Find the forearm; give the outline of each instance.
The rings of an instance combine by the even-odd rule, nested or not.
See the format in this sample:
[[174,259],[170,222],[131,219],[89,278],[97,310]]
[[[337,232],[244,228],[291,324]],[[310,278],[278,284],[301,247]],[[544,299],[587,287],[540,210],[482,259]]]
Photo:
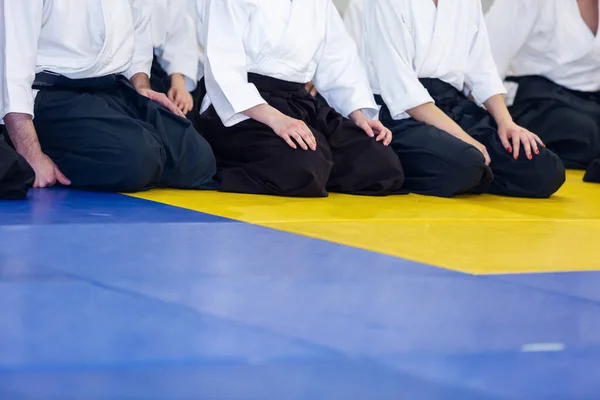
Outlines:
[[244,111],[243,114],[255,120],[268,126],[272,127],[274,122],[279,118],[280,118],[284,115],[280,111],[267,104],[261,104]]
[[134,75],[133,75],[130,80],[133,85],[137,90],[144,89],[149,89],[151,85],[150,84],[150,80],[148,75],[144,73],[138,73]]
[[172,88],[185,89],[185,78],[183,74],[179,73],[173,73],[170,77],[171,82],[171,86]]
[[407,113],[414,119],[435,127],[448,133],[456,137],[460,138],[466,134],[462,128],[434,104],[432,103],[427,103],[408,110]]
[[509,111],[506,105],[504,95],[498,94],[488,99],[484,104],[489,113],[492,115],[498,126],[510,123],[513,121]]
[[24,158],[29,160],[42,152],[35,128],[32,120],[32,116],[28,114],[14,113],[10,113],[5,116],[4,120],[7,132],[13,145],[19,154],[21,154]]
[[357,122],[362,120],[367,119],[367,118],[362,111],[363,110],[356,110],[349,114],[348,118],[354,122],[357,123]]

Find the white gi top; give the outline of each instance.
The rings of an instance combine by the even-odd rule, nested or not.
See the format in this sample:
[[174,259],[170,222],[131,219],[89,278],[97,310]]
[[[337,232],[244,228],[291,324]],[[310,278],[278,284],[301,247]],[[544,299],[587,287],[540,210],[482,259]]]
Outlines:
[[600,90],[600,38],[592,32],[583,19],[576,0],[501,0],[495,2],[486,17],[493,54],[500,73],[503,77],[510,76],[542,75],[560,85],[573,90],[595,92]]
[[494,95],[505,93],[503,83],[499,76],[491,54],[480,0],[440,0],[437,9],[432,0],[367,0],[364,5],[365,51],[364,58],[374,92],[381,95],[395,120],[407,118],[406,110],[434,101],[417,78],[437,78],[451,85],[460,91],[468,90],[480,106]]
[[185,77],[186,89],[191,92],[196,89],[200,56],[196,28],[196,22],[190,12],[189,0],[145,0],[152,11],[151,22],[152,37],[154,52],[162,68],[170,75],[180,73]]
[[[348,32],[355,41],[360,49],[364,43],[363,38],[363,9],[365,0],[350,0],[347,8],[344,14],[344,24]],[[361,48],[361,53],[365,52]]]
[[150,74],[152,55],[151,33],[149,29],[150,13],[143,0],[0,0],[0,34],[0,48],[2,59],[0,66],[0,118],[11,112],[33,115],[35,92],[31,90],[35,74],[45,70],[61,74],[72,79],[89,78],[121,73],[130,78],[137,73]]
[[198,81],[204,78],[204,44],[205,37],[204,20],[204,16],[207,9],[207,0],[187,0],[193,4],[192,8],[190,12],[193,16],[196,22],[197,38],[198,47],[199,51],[199,56]]
[[247,119],[241,112],[265,102],[253,84],[248,83],[247,73],[251,72],[291,82],[302,83],[313,81],[317,89],[332,106],[345,116],[361,108],[368,117],[376,117],[377,110],[365,71],[360,61],[355,44],[344,28],[342,19],[331,0],[199,0],[206,1],[208,7],[204,17],[205,39],[205,71],[208,96],[224,124],[228,127]]

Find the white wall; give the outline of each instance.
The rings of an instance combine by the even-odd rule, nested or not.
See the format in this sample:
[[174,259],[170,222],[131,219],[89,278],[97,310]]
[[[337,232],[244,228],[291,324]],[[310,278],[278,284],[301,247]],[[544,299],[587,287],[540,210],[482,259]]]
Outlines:
[[[349,1],[350,0],[334,0],[334,3],[337,5],[341,12],[344,12],[346,8]],[[487,10],[490,6],[492,4],[493,0],[482,0],[483,2],[484,10]],[[370,0],[365,0],[368,1]],[[426,0],[421,0],[424,1]]]

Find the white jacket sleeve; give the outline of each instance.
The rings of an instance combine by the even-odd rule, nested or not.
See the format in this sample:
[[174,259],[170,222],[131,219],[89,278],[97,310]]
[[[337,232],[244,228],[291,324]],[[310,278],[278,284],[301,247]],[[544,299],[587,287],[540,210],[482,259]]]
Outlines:
[[38,42],[42,26],[43,6],[43,0],[16,1],[12,0],[0,0],[0,49],[1,53],[0,70],[0,123],[8,113],[19,113],[33,115],[34,109],[34,98],[32,87],[36,71]]
[[378,109],[371,90],[366,72],[358,54],[357,46],[346,30],[341,17],[333,3],[328,0],[328,24],[323,52],[318,62],[314,80],[315,87],[333,108],[345,116],[357,110],[362,110],[368,118],[377,117]]
[[483,14],[481,2],[477,1],[476,4],[479,16],[476,36],[470,50],[466,75],[465,84],[478,105],[482,105],[486,101],[494,95],[507,93],[496,66],[491,52],[486,25]]
[[253,84],[248,82],[245,48],[243,42],[243,36],[250,17],[246,2],[238,0],[206,0],[206,6],[204,22],[205,42],[205,82],[208,95],[215,109],[225,126],[232,126],[249,118],[243,112],[258,105],[267,104]]
[[[169,2],[167,29],[167,34],[162,53],[158,58],[159,62],[164,70],[170,75],[177,73],[181,74],[185,77],[186,85],[186,89],[191,92],[197,87],[198,68],[200,55],[199,52],[199,47],[195,25],[197,24],[192,18],[188,11],[188,5],[185,0],[173,0]],[[164,18],[164,16],[152,16],[155,18]]]
[[123,75],[130,79],[137,73],[143,73],[150,76],[153,54],[152,35],[150,23],[151,17],[151,8],[144,4],[144,0],[129,0],[134,24],[134,39],[135,43],[134,52],[131,65],[127,71]]
[[400,6],[392,0],[369,0],[365,5],[365,33],[367,48],[372,60],[372,68],[380,88],[382,98],[390,111],[392,118],[400,120],[405,112],[415,107],[435,102],[420,82],[413,66],[413,60],[415,56],[415,44],[412,36],[402,17]]
[[485,17],[492,53],[499,73],[502,79],[507,76],[512,61],[526,43],[530,34],[534,27],[538,16],[540,7],[539,0],[503,0],[495,2]]
[[362,44],[363,36],[363,20],[362,16],[363,0],[352,0],[349,4],[347,9],[344,15],[344,24],[348,32],[360,48]]

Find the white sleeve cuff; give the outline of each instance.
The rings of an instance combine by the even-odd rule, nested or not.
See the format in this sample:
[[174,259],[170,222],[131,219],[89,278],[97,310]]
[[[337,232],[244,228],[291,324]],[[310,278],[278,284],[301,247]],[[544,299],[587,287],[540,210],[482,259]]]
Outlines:
[[376,108],[371,107],[362,109],[363,114],[368,118],[374,120],[378,119],[379,113],[379,107],[377,106],[374,107]]
[[248,118],[243,113],[243,112],[256,106],[267,103],[262,97],[255,85],[249,83],[241,85],[235,85],[235,87],[226,88],[225,92],[230,93],[229,97],[221,95],[219,96],[212,95],[209,87],[209,95],[217,113],[226,127],[230,127]]
[[365,116],[372,119],[378,115],[379,109],[375,101],[374,97],[369,87],[362,90],[356,89],[353,94],[345,98],[341,98],[345,93],[340,91],[339,93],[336,92],[332,99],[328,99],[324,94],[324,96],[331,106],[339,111],[344,117],[348,117],[353,112],[357,110],[362,110]]
[[197,60],[191,60],[188,62],[178,61],[170,63],[164,68],[168,75],[170,76],[176,73],[183,74],[185,81],[185,86],[187,91],[191,92],[195,90],[197,86],[198,64]]
[[9,101],[5,104],[1,112],[0,124],[4,124],[4,118],[7,114],[12,113],[16,113],[30,115],[34,118],[34,102],[35,96],[37,92],[30,89],[27,94],[23,93],[16,101]]
[[407,114],[407,111],[419,106],[430,103],[436,104],[434,100],[424,88],[417,96],[412,95],[410,98],[407,96],[403,96],[397,99],[394,99],[388,102],[384,101],[389,110],[391,115],[394,120],[400,120],[405,118]]
[[130,79],[135,75],[139,73],[143,73],[150,77],[151,71],[151,62],[147,63],[146,62],[142,63],[132,64],[126,71],[122,73],[127,79]]
[[152,68],[152,58],[148,58],[147,60],[137,61],[132,62],[127,71],[123,72],[123,74],[127,79],[131,79],[134,75],[142,73],[148,75],[150,78],[150,72]]
[[479,85],[472,88],[471,93],[477,105],[481,106],[485,105],[483,104],[492,97],[499,94],[505,94],[507,93],[506,89],[502,83],[502,82],[498,77],[498,83],[485,85]]

